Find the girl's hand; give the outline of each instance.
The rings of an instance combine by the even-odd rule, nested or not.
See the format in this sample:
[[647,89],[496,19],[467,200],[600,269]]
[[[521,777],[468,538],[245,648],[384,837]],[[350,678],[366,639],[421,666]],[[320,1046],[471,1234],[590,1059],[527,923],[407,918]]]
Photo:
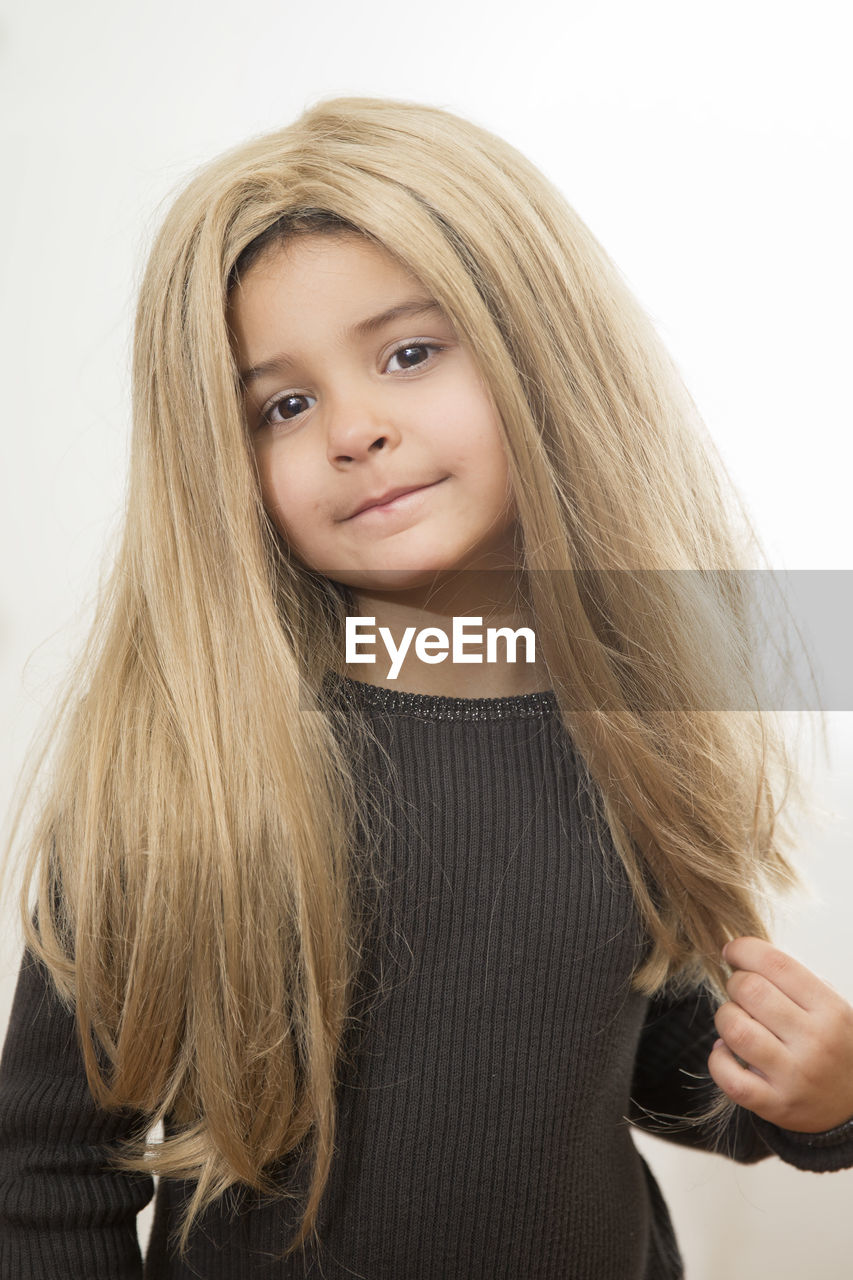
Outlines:
[[808,1133],[822,1132],[847,1122],[853,1115],[853,1008],[842,996],[799,962],[766,941],[753,937],[739,937],[727,943],[722,956],[734,971],[725,986],[730,1000],[719,1007],[714,1020],[719,1036],[707,1063],[711,1076],[724,1093],[736,1103],[781,1128]]

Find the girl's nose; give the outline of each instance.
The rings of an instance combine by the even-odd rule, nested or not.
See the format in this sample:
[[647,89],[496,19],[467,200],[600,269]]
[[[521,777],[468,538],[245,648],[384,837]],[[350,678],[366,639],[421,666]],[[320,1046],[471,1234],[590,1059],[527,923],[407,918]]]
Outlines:
[[327,447],[329,460],[364,458],[371,452],[393,445],[399,440],[400,432],[387,413],[370,402],[368,397],[360,398],[348,397],[341,400],[330,409],[327,431]]

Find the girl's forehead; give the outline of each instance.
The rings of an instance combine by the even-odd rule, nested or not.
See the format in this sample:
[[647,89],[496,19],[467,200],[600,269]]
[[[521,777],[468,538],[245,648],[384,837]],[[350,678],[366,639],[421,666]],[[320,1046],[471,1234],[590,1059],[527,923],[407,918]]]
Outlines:
[[268,316],[289,303],[304,314],[307,309],[314,313],[326,307],[346,317],[366,307],[378,310],[397,294],[429,296],[429,292],[413,272],[385,249],[358,235],[315,235],[304,234],[266,246],[262,252],[237,279],[229,294],[228,307],[231,317],[246,319],[250,313],[263,312]]
[[428,314],[432,322],[446,317],[442,307],[415,275],[382,247],[356,235],[302,235],[266,248],[235,286],[230,301],[230,324],[243,364],[250,366],[267,363],[269,340],[274,336],[297,344],[317,332],[328,338],[330,328],[340,340],[363,339],[394,320]]
[[312,232],[298,232],[273,241],[264,247],[241,277],[241,284],[252,277],[267,276],[308,276],[360,271],[392,275],[397,273],[414,277],[410,269],[381,245],[358,233],[336,230],[328,233]]
[[229,305],[236,309],[243,309],[260,297],[286,293],[313,307],[335,299],[345,311],[358,304],[366,295],[382,299],[390,292],[401,289],[424,295],[429,293],[416,274],[384,248],[358,236],[326,236],[304,235],[265,247],[261,255],[241,274],[230,294]]

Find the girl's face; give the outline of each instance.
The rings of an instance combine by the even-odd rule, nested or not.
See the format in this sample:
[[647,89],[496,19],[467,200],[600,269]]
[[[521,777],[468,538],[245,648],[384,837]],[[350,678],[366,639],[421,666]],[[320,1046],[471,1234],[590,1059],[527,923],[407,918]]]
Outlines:
[[[506,567],[514,563],[515,508],[496,413],[470,354],[422,284],[385,251],[357,235],[303,234],[265,252],[250,268],[232,295],[230,314],[264,503],[280,532],[303,564],[330,578],[364,590],[401,590],[422,584],[442,570]],[[394,489],[418,489],[391,505],[355,514],[361,508]]]

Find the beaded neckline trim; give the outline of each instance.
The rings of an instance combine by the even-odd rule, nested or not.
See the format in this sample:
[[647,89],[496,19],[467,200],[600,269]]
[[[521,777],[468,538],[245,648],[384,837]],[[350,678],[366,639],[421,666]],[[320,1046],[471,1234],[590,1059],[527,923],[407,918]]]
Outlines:
[[557,713],[557,700],[553,690],[536,691],[520,695],[475,698],[413,693],[391,688],[370,685],[342,675],[338,688],[346,699],[371,707],[376,707],[391,714],[412,716],[434,720],[486,721],[548,717]]

